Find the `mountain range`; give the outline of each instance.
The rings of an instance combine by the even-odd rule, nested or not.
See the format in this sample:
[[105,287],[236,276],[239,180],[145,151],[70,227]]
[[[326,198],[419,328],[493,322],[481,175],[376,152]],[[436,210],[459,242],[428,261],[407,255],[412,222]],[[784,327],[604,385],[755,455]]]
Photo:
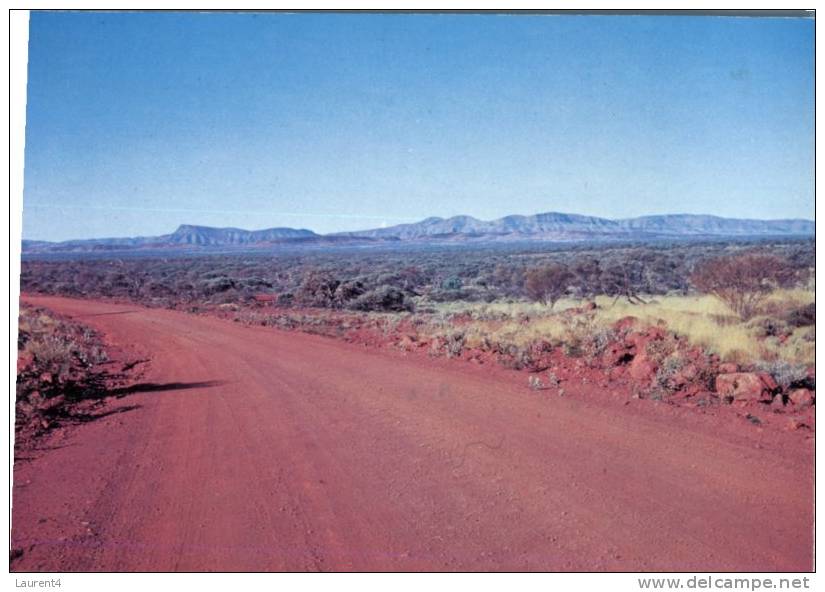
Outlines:
[[146,248],[251,247],[310,244],[320,245],[361,244],[407,241],[415,242],[508,241],[538,240],[551,241],[690,239],[752,237],[802,237],[815,235],[814,221],[800,219],[766,220],[724,218],[715,216],[686,214],[656,215],[622,219],[611,219],[573,214],[551,212],[527,216],[513,215],[489,221],[482,220],[469,216],[457,216],[446,218],[431,217],[419,222],[353,232],[344,232],[322,235],[306,229],[278,228],[251,231],[237,228],[220,228],[183,224],[171,234],[149,237],[88,239],[57,242],[23,240],[23,253],[54,252],[114,251]]

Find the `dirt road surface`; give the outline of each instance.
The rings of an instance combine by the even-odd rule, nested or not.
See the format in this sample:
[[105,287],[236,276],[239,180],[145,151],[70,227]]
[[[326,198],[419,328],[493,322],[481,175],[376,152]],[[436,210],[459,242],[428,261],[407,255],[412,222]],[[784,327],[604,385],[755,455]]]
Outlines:
[[147,373],[131,394],[114,402],[107,417],[73,428],[49,447],[14,463],[12,547],[23,552],[11,565],[14,571],[135,571],[471,570],[612,571],[809,570],[813,568],[813,441],[791,433],[769,433],[747,424],[732,426],[649,401],[610,405],[531,392],[524,376],[505,370],[374,350],[321,337],[253,327],[171,311],[60,298],[26,297],[27,302],[44,306],[101,330],[111,342],[131,345],[152,358]]

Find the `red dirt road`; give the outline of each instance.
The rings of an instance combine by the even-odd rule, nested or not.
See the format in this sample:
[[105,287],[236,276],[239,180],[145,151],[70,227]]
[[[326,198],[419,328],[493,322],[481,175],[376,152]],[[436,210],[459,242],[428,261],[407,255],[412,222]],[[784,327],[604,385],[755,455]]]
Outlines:
[[813,444],[796,433],[774,432],[666,410],[667,405],[638,400],[626,406],[535,393],[526,388],[526,377],[509,371],[371,350],[321,337],[251,327],[169,311],[62,298],[26,297],[27,302],[47,307],[99,329],[114,343],[132,344],[152,358],[143,382],[156,384],[116,401],[109,416],[68,430],[47,449],[15,463],[12,546],[24,552],[11,566],[14,571],[564,570],[796,571],[813,569]]

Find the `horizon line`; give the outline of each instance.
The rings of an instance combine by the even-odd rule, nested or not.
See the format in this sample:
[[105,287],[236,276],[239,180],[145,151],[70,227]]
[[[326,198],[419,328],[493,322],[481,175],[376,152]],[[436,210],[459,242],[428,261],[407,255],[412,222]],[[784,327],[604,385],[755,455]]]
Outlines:
[[[640,214],[642,215],[616,218],[552,210],[529,214],[512,214],[490,219],[478,218],[468,214],[458,214],[446,217],[436,216],[428,216],[421,218],[368,215],[283,212],[273,213],[280,216],[377,220],[396,220],[398,224],[347,231],[348,230],[321,233],[309,228],[286,226],[266,226],[259,228],[243,228],[235,226],[214,226],[181,222],[170,232],[157,235],[149,234],[140,234],[125,236],[106,236],[73,238],[58,240],[21,237],[21,241],[35,242],[60,243],[79,241],[143,238],[170,235],[185,226],[223,230],[237,230],[245,232],[257,232],[275,229],[284,229],[308,231],[318,236],[332,236],[338,234],[354,234],[408,224],[418,224],[428,220],[445,220],[464,217],[484,222],[491,222],[511,217],[528,217],[550,214],[558,214],[600,219],[616,222],[620,221],[661,216],[675,216],[711,217],[727,220],[755,221],[764,222],[797,221],[815,223],[815,218],[786,217],[782,218],[744,218],[723,216],[716,214],[704,213],[698,214],[683,212]],[[122,206],[60,206],[49,204],[33,204],[28,206],[43,209],[86,209],[163,212],[177,212],[231,214],[273,214],[272,212],[248,210],[215,210],[176,208],[146,208]],[[28,207],[24,203],[23,212]]]

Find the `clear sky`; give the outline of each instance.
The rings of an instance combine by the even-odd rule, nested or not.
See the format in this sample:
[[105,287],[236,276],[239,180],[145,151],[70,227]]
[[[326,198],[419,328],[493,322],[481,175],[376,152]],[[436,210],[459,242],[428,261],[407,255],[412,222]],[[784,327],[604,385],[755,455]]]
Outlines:
[[460,213],[490,219],[509,214],[560,211],[616,218],[656,213],[698,213],[757,218],[814,217],[814,21],[807,19],[701,17],[327,14],[67,13],[32,12],[30,23],[23,238],[51,240],[169,233],[182,223],[255,229],[276,226],[305,227],[320,232],[361,229]]

